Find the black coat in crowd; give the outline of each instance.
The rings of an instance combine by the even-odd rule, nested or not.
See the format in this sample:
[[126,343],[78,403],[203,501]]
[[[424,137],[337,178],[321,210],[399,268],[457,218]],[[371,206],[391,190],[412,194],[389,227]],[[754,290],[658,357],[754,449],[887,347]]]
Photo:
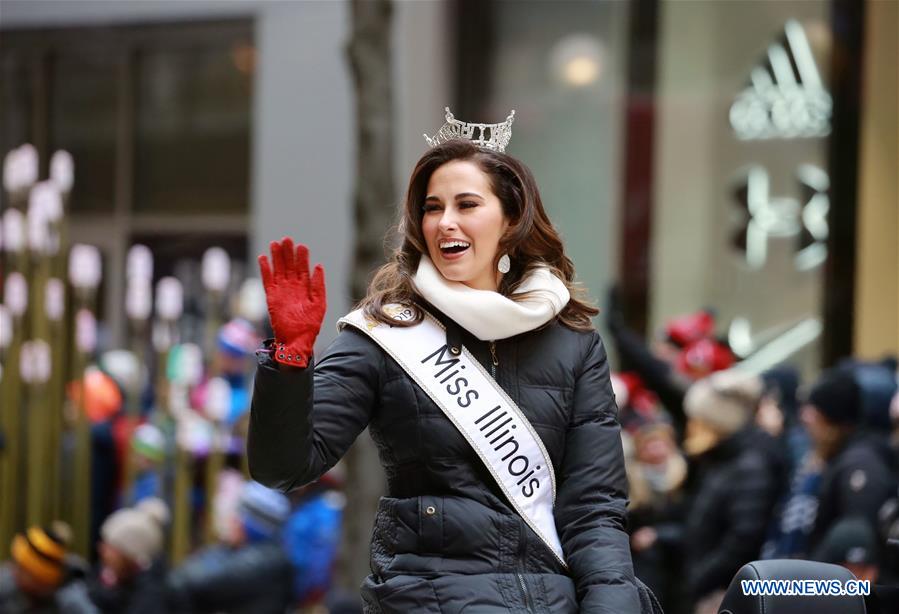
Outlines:
[[215,546],[193,555],[168,576],[169,611],[191,614],[226,612],[233,614],[283,614],[292,602],[293,570],[289,559],[282,546],[275,542],[262,542],[233,549],[222,546]]
[[695,490],[687,517],[684,541],[686,560],[687,587],[692,598],[698,599],[718,589],[725,589],[741,566],[758,558],[765,537],[769,519],[781,487],[780,462],[771,458],[771,447],[762,444],[766,436],[750,426],[725,440],[701,456],[696,463]]
[[896,493],[896,478],[893,454],[887,441],[876,434],[858,430],[845,442],[840,451],[828,461],[822,473],[818,499],[818,510],[814,527],[809,539],[810,552],[814,551],[836,522],[849,516],[860,516],[866,519],[876,531],[878,524],[878,514],[883,504]]
[[129,581],[112,587],[104,585],[98,576],[92,579],[89,590],[90,598],[100,611],[104,614],[155,614],[166,611],[167,606],[166,583],[167,567],[161,559],[157,559],[147,569],[143,570]]
[[[496,343],[496,381],[523,411],[543,441],[555,468],[557,493],[554,516],[569,568],[565,569],[526,523],[516,514],[469,443],[400,366],[364,334],[346,327],[314,368],[283,372],[266,356],[257,368],[249,437],[250,470],[255,480],[286,491],[317,479],[340,459],[360,432],[368,425],[388,478],[388,495],[381,500],[372,538],[371,574],[362,587],[367,612],[451,613],[493,611],[511,612],[627,614],[650,608],[646,587],[639,588],[633,572],[625,525],[627,486],[617,418],[605,350],[597,332],[576,332],[555,323]],[[455,336],[489,372],[492,366],[490,347],[444,317],[449,336]]]

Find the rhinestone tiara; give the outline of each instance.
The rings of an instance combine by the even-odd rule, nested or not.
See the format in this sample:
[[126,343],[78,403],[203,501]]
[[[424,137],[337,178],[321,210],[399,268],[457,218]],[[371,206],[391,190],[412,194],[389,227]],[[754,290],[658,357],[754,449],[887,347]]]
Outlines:
[[423,135],[429,147],[434,147],[452,139],[467,139],[479,146],[497,152],[503,153],[511,138],[511,126],[514,120],[515,110],[512,110],[504,122],[492,124],[470,123],[455,119],[449,107],[445,107],[446,114],[445,118],[446,122],[433,137]]

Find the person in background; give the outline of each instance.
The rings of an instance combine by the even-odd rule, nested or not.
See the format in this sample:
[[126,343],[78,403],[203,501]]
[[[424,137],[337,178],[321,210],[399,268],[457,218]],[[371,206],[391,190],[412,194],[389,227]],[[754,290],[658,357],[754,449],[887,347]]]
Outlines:
[[687,473],[687,464],[676,443],[674,431],[668,418],[658,408],[647,414],[639,412],[628,406],[621,418],[625,438],[630,445],[625,445],[626,470],[628,474],[630,499],[628,514],[635,574],[649,586],[668,614],[676,614],[681,611],[680,587],[681,579],[670,570],[683,568],[682,554],[683,520],[685,507],[684,486]]
[[295,604],[301,607],[310,607],[321,604],[330,591],[341,534],[341,524],[345,498],[340,491],[343,485],[343,466],[341,462],[317,481],[290,494],[295,503],[294,509],[286,523],[284,530],[284,544],[294,568],[294,588]]
[[622,364],[626,369],[636,373],[648,389],[655,393],[671,417],[676,431],[680,437],[683,433],[686,421],[683,404],[684,398],[691,383],[714,372],[726,369],[733,365],[735,358],[728,346],[715,337],[716,321],[712,310],[704,310],[670,319],[650,347],[641,336],[627,327],[617,297],[617,292],[613,289],[610,294],[607,324]]
[[795,367],[787,365],[778,365],[761,374],[764,385],[764,391],[756,416],[756,424],[775,439],[779,440],[786,454],[789,474],[793,476],[811,446],[808,434],[799,418],[799,405],[798,394],[800,379],[799,372]]
[[67,551],[71,531],[65,523],[55,522],[47,527],[34,526],[14,537],[11,547],[11,559],[0,567],[0,612],[7,614],[54,614],[94,614],[99,612],[89,599],[85,582],[84,565]]
[[223,543],[205,548],[191,556],[180,566],[169,574],[167,581],[168,605],[170,610],[185,614],[227,612],[232,614],[243,613],[275,614],[282,613],[293,603],[292,566],[281,540],[282,530],[290,512],[290,503],[283,494],[251,481],[245,484],[235,513],[230,518],[231,530],[225,533]]
[[161,557],[165,539],[165,528],[169,519],[169,510],[161,499],[151,498],[142,501],[132,508],[120,509],[107,518],[100,530],[101,540],[98,546],[100,565],[97,573],[90,587],[90,597],[103,613],[130,614],[148,614],[166,611],[164,583],[165,564]]
[[809,536],[809,551],[813,551],[837,522],[852,515],[865,519],[872,527],[878,527],[878,512],[895,491],[896,479],[891,470],[892,453],[885,441],[878,437],[872,438],[862,426],[861,390],[852,372],[847,369],[831,369],[822,374],[809,392],[801,410],[801,418],[810,434],[816,455],[823,463],[817,509],[814,525]]
[[148,498],[163,496],[160,471],[166,456],[166,444],[165,437],[161,430],[153,424],[146,423],[137,427],[132,435],[130,444],[133,454],[133,461],[135,465],[135,474],[131,502],[136,503]]
[[879,558],[877,536],[874,530],[864,518],[856,517],[849,517],[841,520],[830,529],[811,557],[815,560],[840,565],[848,569],[858,580],[869,581],[873,586],[877,582],[879,575]]
[[[261,340],[253,324],[243,318],[234,318],[220,328],[216,338],[216,348],[209,375],[223,378],[228,382],[231,391],[230,406],[223,420],[232,427],[249,409],[249,385],[253,367],[252,357]],[[208,379],[195,388],[191,394],[192,407],[204,408]]]
[[686,565],[684,570],[687,589],[698,613],[715,612],[731,579],[741,566],[757,558],[765,537],[769,516],[777,499],[780,479],[776,467],[769,458],[770,450],[759,442],[764,437],[752,423],[763,388],[760,378],[727,370],[698,381],[690,387],[683,404],[688,419],[684,449],[693,458],[696,472],[684,535]]

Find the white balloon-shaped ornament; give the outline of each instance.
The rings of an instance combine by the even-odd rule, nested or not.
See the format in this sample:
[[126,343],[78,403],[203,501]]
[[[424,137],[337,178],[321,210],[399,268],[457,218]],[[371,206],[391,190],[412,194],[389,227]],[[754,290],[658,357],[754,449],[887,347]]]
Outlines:
[[58,188],[63,193],[67,193],[71,191],[74,181],[74,163],[70,153],[63,150],[58,150],[52,156],[50,162],[50,179]]
[[38,173],[38,157],[36,149],[31,144],[26,144],[9,152],[4,160],[3,171],[3,185],[8,192],[15,193],[26,189],[37,181]]
[[31,359],[33,363],[33,377],[32,382],[38,384],[42,384],[48,381],[51,373],[51,354],[49,344],[43,340],[34,340],[32,343]]
[[26,383],[31,383],[33,379],[33,363],[31,359],[31,340],[22,342],[20,347],[19,362],[19,368],[21,379]]
[[36,183],[38,179],[39,165],[39,158],[37,149],[31,143],[26,143],[18,148],[19,163],[21,171],[21,175],[22,187],[27,188]]
[[25,231],[25,219],[23,214],[18,209],[10,208],[5,211],[3,218],[3,229],[4,237],[3,242],[7,251],[11,253],[18,253],[24,248],[26,236]]
[[12,318],[10,311],[6,305],[0,303],[0,350],[4,350],[11,344],[13,335],[12,326]]
[[69,278],[72,285],[80,290],[93,290],[100,284],[102,268],[99,250],[95,246],[82,244],[74,244],[71,249],[69,260]]
[[179,346],[181,349],[181,362],[178,375],[179,379],[189,386],[196,386],[203,377],[203,350],[195,343],[184,343]]
[[45,288],[45,311],[49,319],[54,322],[61,322],[65,309],[65,287],[63,281],[57,278],[49,278]]
[[181,317],[183,310],[183,293],[182,286],[179,280],[173,277],[164,277],[157,282],[156,295],[156,308],[158,316],[163,320],[174,321]]
[[20,373],[22,380],[29,384],[40,384],[44,383],[49,379],[51,367],[50,347],[44,340],[30,340],[23,343],[21,348],[20,357]]
[[153,259],[151,251],[147,246],[140,244],[135,244],[129,249],[127,261],[126,276],[129,280],[136,278],[151,282],[153,275]]
[[75,336],[76,346],[81,353],[87,354],[91,353],[96,349],[97,343],[97,326],[95,317],[93,313],[86,309],[82,309],[77,312],[75,319]]
[[149,279],[138,278],[129,278],[126,291],[125,302],[126,314],[130,319],[138,321],[145,321],[150,317],[152,310],[152,294]]
[[29,248],[36,254],[47,253],[49,245],[49,223],[46,212],[44,208],[45,202],[41,200],[31,200],[29,206],[27,220],[27,231]]
[[206,250],[203,257],[202,264],[202,279],[204,287],[209,291],[214,292],[224,292],[226,289],[230,280],[230,260],[226,251],[219,247],[213,247]]
[[175,332],[170,322],[164,322],[160,320],[153,321],[151,332],[151,343],[156,352],[161,353],[169,351],[176,342]]
[[16,180],[17,150],[14,149],[8,152],[3,160],[2,179],[4,189],[8,192],[15,192],[18,188],[16,184]]
[[204,408],[206,415],[212,420],[220,422],[225,420],[228,416],[230,412],[232,391],[231,393],[231,387],[225,379],[216,377],[209,380],[207,384]]
[[36,204],[41,208],[48,221],[52,222],[56,222],[61,219],[63,212],[63,205],[62,198],[58,186],[52,181],[49,180],[40,182],[33,187],[29,195],[29,207],[34,206]]
[[238,309],[239,315],[252,322],[260,322],[267,316],[267,305],[265,292],[260,278],[247,278],[242,284],[239,293],[239,300]]
[[28,303],[28,290],[27,283],[23,275],[17,272],[13,272],[8,275],[5,281],[4,290],[5,303],[13,317],[20,317],[25,313]]
[[181,448],[193,452],[204,453],[208,451],[211,446],[213,434],[212,424],[207,421],[195,416],[186,416],[179,420],[176,429],[176,440]]
[[104,352],[100,358],[99,362],[101,369],[127,390],[137,390],[145,376],[145,369],[142,369],[140,362],[134,352],[122,349],[117,349]]

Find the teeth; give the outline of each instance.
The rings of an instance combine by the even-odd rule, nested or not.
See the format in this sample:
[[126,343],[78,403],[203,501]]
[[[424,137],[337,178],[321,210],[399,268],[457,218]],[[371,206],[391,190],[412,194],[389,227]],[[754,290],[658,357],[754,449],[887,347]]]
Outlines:
[[470,246],[470,244],[466,242],[460,241],[448,241],[446,242],[441,242],[440,246],[442,250],[443,249],[454,247],[464,247],[466,248]]

